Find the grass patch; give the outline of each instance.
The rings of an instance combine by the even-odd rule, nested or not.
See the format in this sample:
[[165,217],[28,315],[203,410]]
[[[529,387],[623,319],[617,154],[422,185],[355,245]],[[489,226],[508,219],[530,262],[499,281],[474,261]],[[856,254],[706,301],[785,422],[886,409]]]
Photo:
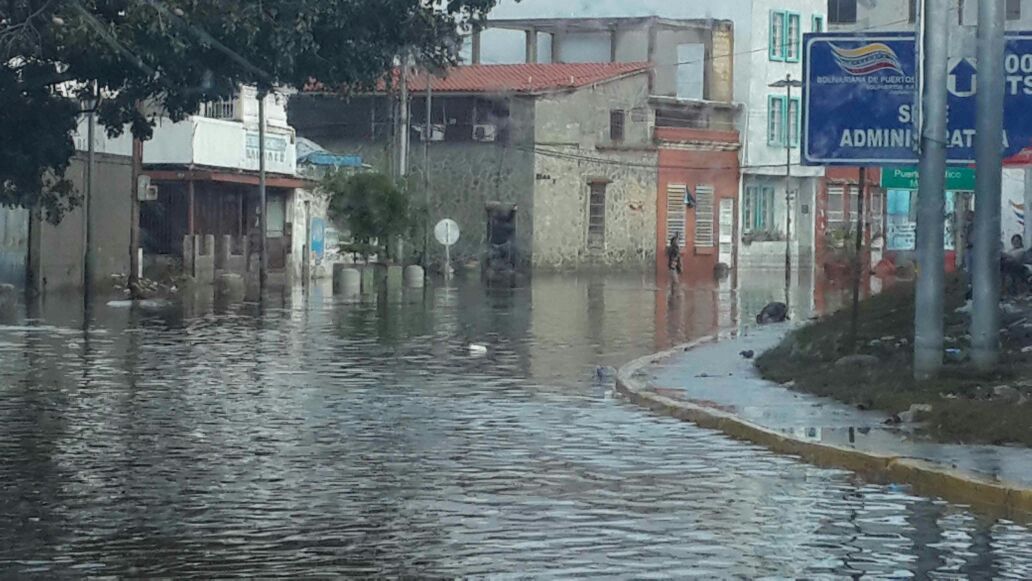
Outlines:
[[[1004,316],[1003,357],[1000,365],[990,374],[978,373],[962,360],[948,362],[940,378],[922,383],[913,379],[912,364],[913,350],[914,290],[912,285],[899,285],[861,303],[856,343],[850,340],[851,311],[847,308],[794,331],[776,347],[758,358],[756,364],[763,377],[796,390],[829,397],[864,408],[884,411],[888,415],[908,410],[912,404],[932,404],[932,412],[921,416],[922,431],[939,441],[974,444],[1018,444],[1032,447],[1032,361],[1032,353],[1023,353],[1021,349],[1032,344],[1032,302],[1020,303],[1021,309]],[[956,312],[964,303],[965,288],[960,278],[951,278],[947,283],[945,331],[947,349],[959,349],[963,355],[969,351],[968,314]],[[858,367],[835,365],[841,358],[855,353],[877,357],[877,364]],[[1025,403],[993,397],[997,386],[1008,386],[1024,394]],[[1020,321],[1027,316],[1029,327]]]

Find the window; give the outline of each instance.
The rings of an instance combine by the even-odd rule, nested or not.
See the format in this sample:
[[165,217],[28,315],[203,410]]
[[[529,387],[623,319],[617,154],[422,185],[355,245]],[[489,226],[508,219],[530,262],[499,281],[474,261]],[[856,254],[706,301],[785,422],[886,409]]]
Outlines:
[[715,215],[714,200],[714,190],[712,186],[700,185],[696,187],[695,227],[695,248],[712,248],[714,245],[714,219]]
[[669,240],[672,236],[677,235],[679,241],[684,241],[686,209],[685,200],[687,193],[687,186],[684,184],[669,184],[667,187],[667,196],[666,239]]
[[746,233],[772,231],[774,222],[773,214],[774,210],[774,188],[769,186],[747,186],[745,190],[745,198],[743,206],[743,228]]
[[857,22],[857,0],[829,0],[827,13],[829,22],[833,24],[852,24]]
[[590,186],[588,215],[588,247],[591,249],[603,249],[605,245],[605,220],[606,214],[605,207],[607,182],[592,181],[589,185]]
[[773,61],[798,62],[800,54],[801,30],[800,14],[775,10],[770,13],[769,59]]
[[816,14],[812,16],[811,23],[811,32],[819,33],[824,31],[824,19],[823,15]]
[[845,188],[842,186],[829,186],[827,193],[828,202],[826,215],[828,227],[840,227],[845,221]]
[[801,116],[800,111],[801,103],[799,98],[793,97],[786,108],[787,99],[783,96],[770,95],[768,99],[768,145],[777,146],[789,146],[793,148],[799,147],[800,141]]
[[915,23],[917,18],[917,6],[918,0],[909,0],[908,15],[908,23]]
[[790,147],[797,148],[800,144],[800,99],[793,97],[789,103],[788,116],[786,123],[789,132],[790,142]]
[[773,61],[783,61],[785,57],[785,43],[786,13],[781,11],[773,11],[770,13],[769,58]]
[[1007,0],[1005,10],[1006,20],[1021,20],[1021,0]]
[[801,34],[801,22],[799,13],[788,13],[786,21],[786,34],[785,32],[786,43],[785,60],[788,62],[799,62],[800,56]]
[[610,110],[610,140],[614,142],[621,142],[624,140],[625,114],[624,110]]
[[785,137],[784,132],[785,108],[785,101],[784,97],[778,96],[768,96],[768,145],[783,145]]

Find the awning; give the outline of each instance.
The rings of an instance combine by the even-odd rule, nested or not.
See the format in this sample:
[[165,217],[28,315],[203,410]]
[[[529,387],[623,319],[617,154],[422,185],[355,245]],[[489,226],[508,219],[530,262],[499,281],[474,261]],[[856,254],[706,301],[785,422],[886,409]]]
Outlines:
[[[212,170],[185,169],[179,170],[150,170],[144,169],[142,173],[150,177],[151,181],[162,182],[187,182],[191,181],[228,183],[258,186],[260,181],[257,173],[247,172],[228,172]],[[314,187],[315,183],[299,178],[274,174],[266,174],[266,187],[294,189]]]

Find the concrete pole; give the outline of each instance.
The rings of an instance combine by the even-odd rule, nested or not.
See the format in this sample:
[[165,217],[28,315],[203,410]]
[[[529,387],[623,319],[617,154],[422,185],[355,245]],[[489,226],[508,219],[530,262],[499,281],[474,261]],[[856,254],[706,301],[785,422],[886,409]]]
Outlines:
[[948,0],[925,0],[924,19],[923,55],[924,61],[923,127],[921,133],[921,147],[917,218],[917,248],[918,270],[916,293],[914,375],[918,380],[929,379],[939,374],[943,362],[944,300],[944,236],[947,100],[948,17],[950,10]]
[[132,147],[131,170],[130,215],[130,260],[129,287],[133,298],[138,298],[136,289],[138,285],[140,276],[140,261],[139,242],[140,238],[139,229],[139,217],[140,205],[138,191],[139,177],[142,173],[143,141],[134,137]]
[[850,338],[853,349],[857,349],[857,344],[859,317],[859,309],[861,282],[863,277],[862,264],[863,254],[862,254],[865,229],[864,205],[866,193],[866,167],[859,167],[859,187],[856,211],[856,219],[857,229],[855,243],[856,254],[855,258],[850,331]]
[[[92,291],[94,272],[92,201],[96,171],[96,153],[95,149],[96,113],[92,108],[88,115],[88,126],[87,130],[88,144],[85,192],[83,210],[84,232],[83,283],[84,300],[89,301]],[[95,107],[97,98],[94,94],[94,101],[91,105]]]
[[424,212],[423,267],[429,266],[429,257],[431,218],[431,173],[430,144],[433,125],[431,121],[432,111],[432,76],[428,67],[426,74],[427,83],[426,90],[426,118],[424,132],[424,201],[425,205]]
[[399,137],[399,147],[400,145],[398,175],[402,180],[407,176],[408,164],[410,121],[410,110],[408,80],[409,57],[406,53],[402,61],[400,86],[401,100],[399,119],[400,130]]
[[259,91],[258,96],[259,130],[259,203],[259,250],[260,254],[259,275],[259,288],[263,291],[267,280],[268,263],[267,232],[267,199],[266,176],[266,153],[265,149],[266,127],[265,98],[267,94],[263,91]]
[[1027,248],[1028,244],[1032,244],[1032,217],[1030,217],[1030,211],[1032,211],[1032,168],[1026,168],[1024,171],[1024,194],[1023,198],[1024,208],[1024,221],[1023,238]]
[[989,371],[997,364],[1000,356],[1000,317],[999,308],[1001,279],[999,270],[1000,256],[1002,157],[1004,87],[1004,0],[981,0],[978,4],[977,52],[979,79],[976,101],[976,209],[972,268],[973,290],[973,303],[971,327],[972,345],[972,361],[979,370]]
[[303,258],[302,267],[302,283],[305,288],[309,287],[311,276],[311,259],[312,251],[311,247],[312,237],[311,204],[311,200],[305,200],[303,204],[304,205],[305,225],[305,240],[302,246],[302,254]]
[[792,91],[792,82],[790,72],[786,77],[786,90],[787,90],[784,132],[786,152],[786,179],[785,183],[786,219],[785,266],[785,306],[790,306],[791,281],[792,263],[791,259],[792,215],[791,192],[791,172],[792,152],[791,135],[793,128],[793,121],[791,113]]

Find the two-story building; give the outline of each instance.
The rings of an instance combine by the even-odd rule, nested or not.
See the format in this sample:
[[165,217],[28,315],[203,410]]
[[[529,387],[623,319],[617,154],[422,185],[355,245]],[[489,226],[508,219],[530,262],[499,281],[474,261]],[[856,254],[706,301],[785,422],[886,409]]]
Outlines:
[[[814,203],[822,181],[823,169],[799,165],[800,88],[787,89],[788,79],[798,82],[802,77],[801,34],[826,27],[826,0],[703,0],[688,2],[673,0],[642,0],[632,3],[614,0],[574,3],[559,3],[542,0],[503,1],[492,12],[488,27],[510,20],[530,17],[573,20],[654,17],[666,19],[710,19],[730,21],[733,32],[732,50],[714,48],[699,55],[698,47],[686,47],[668,63],[676,67],[695,66],[705,71],[720,70],[722,61],[730,61],[732,92],[729,99],[740,107],[732,128],[740,134],[739,163],[741,202],[736,210],[737,238],[744,242],[737,254],[741,265],[780,267],[784,262],[789,207],[792,213],[791,241],[787,241],[796,263],[811,263],[814,249]],[[489,30],[469,43],[465,56],[471,59],[475,48],[479,48],[481,62],[518,62],[526,57],[534,43],[537,56],[554,55],[564,62],[598,58],[606,36],[596,31],[586,35],[577,31],[536,35],[536,44],[505,28]],[[621,46],[628,41],[616,35],[614,54],[618,60]]]
[[[235,261],[253,272],[259,246],[259,135],[258,96],[254,88],[244,86],[232,99],[204,104],[200,112],[178,122],[160,119],[144,149],[143,170],[157,187],[157,198],[140,204],[141,243],[146,264],[158,273],[165,268],[177,268],[179,257],[184,257],[186,270],[190,270],[191,252],[241,257]],[[265,96],[266,128],[265,142],[267,202],[266,242],[268,246],[270,271],[292,272],[301,258],[293,239],[307,237],[305,217],[298,215],[293,199],[294,191],[307,183],[297,177],[296,137],[286,118],[286,95],[273,93]],[[194,249],[184,246],[184,240],[196,240]]]
[[[460,224],[461,236],[451,255],[458,260],[481,259],[487,250],[490,213],[502,207],[515,209],[515,223],[508,225],[518,264],[551,269],[595,265],[651,265],[655,257],[656,219],[655,203],[657,151],[652,139],[653,114],[649,102],[650,67],[646,62],[623,63],[483,65],[457,67],[430,79],[430,132],[425,131],[428,79],[423,73],[410,78],[409,127],[399,127],[397,94],[386,90],[346,97],[325,89],[292,97],[289,109],[290,122],[300,134],[335,152],[359,155],[371,166],[387,173],[396,168],[397,131],[407,131],[412,144],[408,151],[408,188],[416,205],[425,205],[428,226],[447,216]],[[434,260],[444,252],[436,243],[429,250]]]
[[[737,206],[739,197],[739,137],[735,120],[742,107],[733,101],[734,31],[731,21],[707,19],[674,19],[652,16],[610,18],[492,19],[484,35],[505,31],[521,33],[525,41],[524,60],[528,63],[606,62],[611,63],[645,61],[651,65],[648,87],[648,117],[653,120],[650,136],[658,152],[656,204],[656,256],[660,274],[667,271],[665,247],[675,238],[680,248],[685,276],[696,279],[712,278],[718,263],[731,267],[736,263]],[[481,41],[473,41],[469,58],[474,62],[481,61]],[[710,58],[716,54],[726,58]]]

